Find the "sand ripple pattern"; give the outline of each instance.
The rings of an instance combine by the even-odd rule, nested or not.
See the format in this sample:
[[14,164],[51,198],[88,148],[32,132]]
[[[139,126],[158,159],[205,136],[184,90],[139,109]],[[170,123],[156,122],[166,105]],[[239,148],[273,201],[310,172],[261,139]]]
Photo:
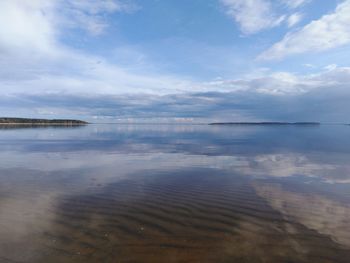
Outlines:
[[245,262],[346,262],[350,255],[349,251],[337,245],[332,239],[293,221],[288,221],[281,213],[274,209],[262,198],[258,196],[248,180],[216,169],[196,169],[185,171],[146,172],[141,175],[130,176],[129,179],[105,186],[88,195],[65,196],[52,210],[55,215],[53,226],[50,230],[42,234],[42,241],[45,246],[45,252],[37,262]]

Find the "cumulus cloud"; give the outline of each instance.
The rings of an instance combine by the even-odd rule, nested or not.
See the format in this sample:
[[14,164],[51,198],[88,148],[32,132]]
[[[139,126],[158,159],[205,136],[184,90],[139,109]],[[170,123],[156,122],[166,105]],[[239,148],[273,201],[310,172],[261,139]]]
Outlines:
[[253,34],[265,29],[272,28],[281,24],[284,20],[285,16],[281,16],[274,13],[272,5],[270,1],[266,0],[221,0],[222,4],[227,8],[227,14],[231,16],[240,26],[241,30],[244,34]]
[[[86,24],[73,19],[69,25],[69,17],[74,15],[65,9],[84,14],[85,20],[100,21],[104,16],[115,12],[130,11],[129,6],[123,6],[121,1],[91,1],[36,0],[23,2],[19,0],[0,0],[0,90],[1,100],[0,107],[2,114],[9,115],[54,116],[83,116],[87,118],[152,118],[157,117],[166,119],[177,118],[184,120],[204,119],[223,120],[231,119],[238,120],[283,120],[287,118],[298,120],[300,116],[313,120],[319,117],[324,120],[342,120],[348,111],[347,100],[349,96],[347,89],[350,78],[350,68],[329,66],[321,73],[310,75],[294,74],[287,72],[274,72],[264,69],[261,74],[229,79],[220,79],[213,81],[200,81],[149,70],[147,63],[140,69],[135,70],[110,62],[103,58],[68,47],[60,41],[63,33],[72,28],[86,29]],[[252,1],[238,1],[224,0],[229,9],[233,12],[238,8],[256,7]],[[328,16],[334,20],[335,13],[344,16],[344,9],[350,1],[346,1],[337,8],[337,12]],[[145,58],[138,52],[128,49],[132,56]],[[247,32],[256,32],[247,21]],[[267,3],[267,9],[258,10],[269,13],[270,7]],[[329,113],[319,105],[326,105]],[[263,7],[268,1],[260,1]],[[98,30],[89,33],[102,33]],[[125,49],[120,52],[126,54]]]
[[203,89],[223,91],[252,91],[259,93],[274,95],[288,95],[299,94],[328,87],[334,87],[338,86],[345,87],[349,84],[347,82],[350,76],[350,68],[346,67],[338,67],[335,65],[330,65],[325,68],[325,70],[318,73],[302,75],[303,74],[295,74],[287,72],[278,72],[268,71],[260,75],[237,79],[227,80],[220,80],[204,83],[203,84]]
[[268,76],[248,79],[202,83],[197,89],[202,91],[194,92],[185,91],[178,93],[170,93],[162,95],[154,93],[123,94],[109,93],[57,93],[53,94],[47,93],[40,93],[34,94],[25,92],[2,95],[0,101],[0,110],[4,113],[10,113],[17,112],[17,115],[49,117],[66,116],[100,120],[109,119],[124,121],[149,121],[150,119],[161,122],[178,120],[192,122],[224,121],[307,121],[342,122],[348,120],[350,92],[347,85],[350,81],[350,68],[337,68],[309,76],[299,76],[288,73],[272,73]]
[[281,59],[288,56],[308,52],[317,52],[331,49],[345,45],[350,43],[350,0],[346,0],[337,6],[336,10],[332,13],[323,16],[319,19],[311,22],[298,31],[287,33],[285,37],[260,55],[258,59],[265,60],[272,60]]

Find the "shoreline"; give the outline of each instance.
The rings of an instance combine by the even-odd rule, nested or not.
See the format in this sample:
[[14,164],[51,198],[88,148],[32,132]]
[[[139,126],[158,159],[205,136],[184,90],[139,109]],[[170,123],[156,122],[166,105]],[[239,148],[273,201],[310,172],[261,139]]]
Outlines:
[[318,126],[322,124],[318,122],[218,122],[216,123],[209,123],[209,125],[273,125],[289,125],[306,126]]
[[54,126],[58,125],[63,126],[72,126],[85,125],[89,123],[81,120],[69,119],[43,119],[37,118],[39,119],[33,118],[26,118],[6,117],[0,117],[0,125],[20,125],[25,126],[23,125],[32,126],[45,126],[50,125]]
[[58,122],[52,123],[31,123],[25,122],[27,123],[0,123],[0,125],[65,125],[70,126],[75,125],[73,126],[78,125],[86,125],[90,123],[56,123]]

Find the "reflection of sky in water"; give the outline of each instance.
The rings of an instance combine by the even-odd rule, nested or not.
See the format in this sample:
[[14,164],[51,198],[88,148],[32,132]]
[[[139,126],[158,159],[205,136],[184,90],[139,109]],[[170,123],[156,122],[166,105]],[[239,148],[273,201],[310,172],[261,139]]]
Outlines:
[[[93,196],[112,185],[129,180],[137,182],[138,188],[146,187],[149,183],[145,175],[157,173],[166,176],[174,171],[184,171],[194,169],[212,169],[223,172],[236,180],[243,178],[249,187],[285,220],[299,224],[308,229],[328,238],[337,245],[350,250],[350,162],[350,142],[348,138],[350,128],[346,126],[294,127],[217,127],[201,125],[163,126],[136,125],[132,126],[114,125],[91,125],[73,129],[65,128],[12,129],[0,130],[0,254],[4,259],[19,260],[25,258],[34,262],[50,251],[50,246],[44,245],[42,238],[39,234],[49,232],[57,222],[57,207],[65,198],[77,196],[89,195]],[[261,225],[241,221],[241,229],[248,228],[256,229],[261,234]],[[22,249],[23,253],[20,257],[13,252],[13,248]],[[244,234],[249,242],[255,237]],[[297,231],[290,225],[287,232]],[[28,247],[28,240],[32,241]]]

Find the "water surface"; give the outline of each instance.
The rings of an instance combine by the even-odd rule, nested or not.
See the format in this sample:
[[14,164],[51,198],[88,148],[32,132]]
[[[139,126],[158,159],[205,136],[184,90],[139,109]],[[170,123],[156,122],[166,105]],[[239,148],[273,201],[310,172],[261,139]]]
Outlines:
[[311,127],[293,126],[240,126],[174,125],[90,125],[85,127],[62,128],[58,127],[12,128],[0,129],[0,262],[182,262],[349,262],[350,248],[350,126],[327,125]]

